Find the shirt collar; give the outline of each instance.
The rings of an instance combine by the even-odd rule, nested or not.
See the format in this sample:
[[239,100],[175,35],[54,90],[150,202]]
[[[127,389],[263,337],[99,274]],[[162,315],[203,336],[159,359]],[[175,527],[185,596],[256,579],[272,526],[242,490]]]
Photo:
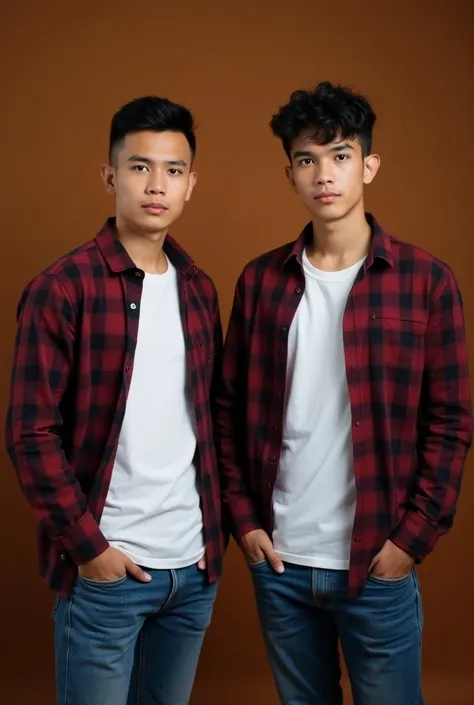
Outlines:
[[[365,216],[367,221],[370,226],[372,235],[369,250],[365,264],[365,269],[367,269],[377,262],[384,262],[393,267],[393,254],[390,237],[383,229],[372,214],[366,212]],[[313,227],[311,221],[305,227],[298,238],[294,243],[290,253],[284,262],[284,267],[291,259],[296,259],[301,266],[304,248],[312,242],[313,234]]]
[[[115,273],[122,273],[131,269],[137,269],[137,267],[120,241],[117,235],[116,222],[116,218],[108,218],[96,237],[96,243],[110,269]],[[177,270],[188,278],[191,278],[196,273],[198,268],[188,254],[178,244],[170,235],[167,235],[164,242],[163,249],[165,253],[173,265]]]

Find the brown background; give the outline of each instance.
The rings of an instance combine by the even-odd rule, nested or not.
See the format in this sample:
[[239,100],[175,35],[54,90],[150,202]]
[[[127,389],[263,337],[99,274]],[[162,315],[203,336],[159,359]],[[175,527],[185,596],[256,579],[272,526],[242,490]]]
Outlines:
[[[472,202],[474,156],[472,132],[474,3],[469,0],[374,2],[298,0],[268,2],[262,0],[171,2],[90,1],[80,3],[21,0],[5,3],[0,31],[1,83],[2,269],[1,404],[6,401],[17,297],[27,280],[59,255],[94,235],[114,206],[103,192],[98,170],[106,152],[109,121],[114,111],[128,99],[152,92],[190,105],[198,120],[198,187],[187,211],[174,232],[216,281],[226,324],[235,281],[246,260],[295,236],[307,218],[284,180],[284,154],[266,127],[271,114],[294,90],[327,79],[347,83],[369,95],[379,116],[375,145],[383,165],[366,201],[387,229],[445,259],[454,268],[464,294],[471,359],[474,370],[474,312]],[[33,521],[5,456],[2,443],[0,633],[5,652],[0,661],[0,702],[9,704],[53,705],[51,597],[36,574]],[[474,702],[473,535],[474,530],[473,455],[469,461],[455,528],[421,569],[426,621],[424,661],[428,705],[461,705]],[[211,629],[206,640],[193,699],[194,705],[275,705],[277,701],[262,646],[247,572],[234,546],[230,550]]]

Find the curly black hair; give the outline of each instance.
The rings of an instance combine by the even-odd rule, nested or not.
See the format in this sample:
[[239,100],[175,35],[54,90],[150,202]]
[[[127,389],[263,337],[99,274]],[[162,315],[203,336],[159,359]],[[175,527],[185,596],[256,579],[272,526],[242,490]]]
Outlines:
[[281,140],[285,151],[291,162],[291,144],[304,132],[308,132],[316,144],[328,144],[337,138],[344,139],[359,139],[364,157],[370,154],[372,146],[372,136],[376,115],[366,98],[345,87],[325,81],[318,84],[314,90],[298,90],[293,92],[288,103],[280,107],[279,112],[273,115],[270,124],[273,134]]
[[152,96],[144,96],[133,100],[123,106],[116,112],[111,121],[109,143],[109,159],[112,160],[114,150],[128,134],[143,131],[153,131],[158,132],[169,131],[182,133],[187,138],[193,158],[196,151],[196,141],[194,127],[194,119],[190,111],[185,107],[162,97]]

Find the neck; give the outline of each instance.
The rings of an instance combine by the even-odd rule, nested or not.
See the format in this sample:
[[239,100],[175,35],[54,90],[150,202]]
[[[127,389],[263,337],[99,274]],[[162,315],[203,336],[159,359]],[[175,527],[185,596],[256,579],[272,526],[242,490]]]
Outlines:
[[161,274],[167,271],[167,262],[166,257],[163,251],[163,245],[167,234],[166,230],[159,231],[151,233],[138,232],[132,227],[117,215],[116,224],[118,237],[120,241],[137,267],[151,274]]
[[363,206],[356,208],[341,220],[330,222],[323,222],[317,219],[313,219],[313,242],[307,248],[307,256],[311,263],[319,269],[330,271],[335,271],[350,267],[364,258],[367,254],[370,246],[371,234],[371,229],[365,217]]

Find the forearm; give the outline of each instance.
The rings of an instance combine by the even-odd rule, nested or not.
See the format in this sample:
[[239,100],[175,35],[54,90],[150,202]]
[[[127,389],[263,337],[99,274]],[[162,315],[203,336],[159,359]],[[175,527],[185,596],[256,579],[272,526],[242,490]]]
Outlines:
[[20,424],[15,425],[8,423],[6,431],[7,447],[8,454],[13,465],[22,491],[30,506],[36,519],[43,529],[58,546],[58,552],[66,552],[75,563],[82,564],[101,554],[109,545],[87,505],[87,500],[63,452],[59,438],[50,432],[44,430],[40,432],[26,428]]
[[425,366],[419,405],[418,440],[417,444],[418,466],[411,495],[408,499],[405,513],[392,535],[392,541],[419,561],[432,551],[439,537],[450,529],[453,523],[467,454],[472,442],[473,420],[462,298],[452,272],[447,272],[439,282],[430,302],[430,313],[425,338]]

